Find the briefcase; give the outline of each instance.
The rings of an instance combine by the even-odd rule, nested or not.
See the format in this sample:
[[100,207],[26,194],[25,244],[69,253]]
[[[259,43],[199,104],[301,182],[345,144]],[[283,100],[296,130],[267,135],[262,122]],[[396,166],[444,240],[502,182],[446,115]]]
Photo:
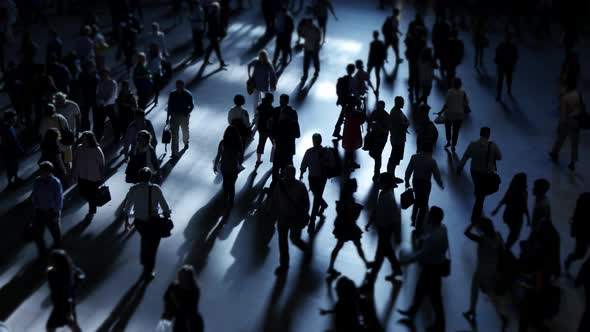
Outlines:
[[95,201],[96,205],[100,207],[105,205],[106,204],[111,201],[111,196],[110,191],[108,186],[103,186],[99,187],[96,194]]
[[400,202],[402,209],[406,209],[413,205],[415,200],[414,195],[413,189],[412,188],[408,188],[405,192],[401,194],[400,201]]
[[169,126],[165,126],[163,130],[161,141],[164,144],[169,144],[171,143],[172,135]]

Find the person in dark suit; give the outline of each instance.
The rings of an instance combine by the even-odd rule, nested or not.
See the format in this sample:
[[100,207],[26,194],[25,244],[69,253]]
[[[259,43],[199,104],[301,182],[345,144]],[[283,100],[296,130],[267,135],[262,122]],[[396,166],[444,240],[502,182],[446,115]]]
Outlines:
[[169,286],[164,295],[164,311],[162,318],[166,320],[174,321],[172,331],[177,332],[200,332],[204,331],[204,324],[202,316],[198,311],[198,307],[200,296],[200,290],[196,281],[195,272],[192,266],[188,265],[184,265],[178,272],[176,278]]
[[0,126],[0,154],[5,164],[8,183],[8,188],[12,188],[23,182],[18,176],[18,162],[20,157],[24,152],[24,151],[18,139],[15,126],[17,122],[17,116],[15,111],[7,111],[2,115],[4,115],[2,124]]
[[292,50],[291,46],[292,40],[292,35],[295,28],[293,16],[291,15],[286,6],[283,6],[277,15],[274,20],[274,28],[276,35],[276,44],[273,59],[273,67],[277,68],[277,61],[281,55],[281,63],[283,69],[290,60],[292,55]]
[[226,63],[224,61],[221,53],[220,44],[220,40],[222,39],[225,32],[223,29],[221,20],[220,15],[220,7],[218,3],[215,2],[210,5],[208,12],[206,23],[207,27],[207,32],[209,40],[209,45],[206,51],[204,60],[203,65],[209,64],[209,57],[214,50],[220,63],[220,68],[226,67]]
[[503,86],[503,81],[506,80],[507,91],[509,96],[512,96],[512,84],[513,74],[518,58],[518,50],[515,44],[511,40],[511,35],[509,31],[505,31],[505,40],[497,46],[496,51],[495,62],[497,66],[497,100],[501,100],[501,94]]
[[344,109],[350,102],[354,84],[353,83],[354,79],[353,75],[356,70],[355,64],[348,64],[346,68],[347,74],[341,77],[337,80],[336,89],[337,98],[336,105],[340,106],[341,110],[334,130],[332,136],[337,139],[341,139],[343,137],[340,133],[342,125],[344,121]]
[[369,76],[373,68],[375,69],[376,81],[376,93],[378,96],[380,86],[381,78],[381,71],[383,68],[385,62],[387,62],[387,49],[384,42],[379,39],[379,31],[375,30],[373,33],[373,41],[371,42],[370,47],[368,58],[368,69],[367,69]]
[[590,192],[587,192],[580,194],[571,220],[571,236],[576,239],[575,249],[568,256],[565,262],[565,269],[568,270],[574,261],[584,258],[590,247]]
[[289,165],[293,165],[293,157],[296,153],[295,148],[295,140],[300,137],[300,129],[297,112],[289,104],[289,96],[283,93],[280,97],[280,105],[276,107],[273,116],[273,127],[272,134],[275,145],[275,150],[273,162],[273,181],[277,179],[282,169]]

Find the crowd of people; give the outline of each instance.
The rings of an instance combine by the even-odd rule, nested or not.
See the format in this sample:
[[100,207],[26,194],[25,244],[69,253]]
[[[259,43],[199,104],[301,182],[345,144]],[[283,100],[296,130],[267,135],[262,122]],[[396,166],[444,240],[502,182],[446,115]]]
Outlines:
[[[455,153],[463,122],[469,117],[473,106],[456,71],[463,61],[465,47],[459,32],[466,16],[473,20],[472,34],[476,68],[481,68],[485,49],[491,46],[487,35],[489,17],[483,9],[436,6],[433,29],[427,28],[420,10],[404,30],[400,23],[401,10],[397,8],[373,32],[366,61],[352,60],[334,86],[337,95],[333,147],[324,147],[321,133],[312,134],[313,145],[303,153],[301,165],[293,165],[303,125],[287,94],[280,94],[275,106],[275,94],[281,71],[293,60],[293,33],[303,40],[303,85],[313,62],[315,79],[320,75],[320,54],[326,41],[329,14],[338,19],[331,0],[312,0],[296,26],[292,10],[298,1],[260,1],[268,38],[277,37],[273,57],[264,49],[247,66],[247,93],[252,96],[252,109],[243,94],[236,94],[227,116],[227,125],[213,160],[213,171],[223,177],[223,217],[228,218],[235,204],[236,182],[244,168],[245,150],[258,134],[255,168],[261,166],[268,142],[273,148],[268,160],[272,165],[272,181],[260,192],[261,212],[276,225],[280,260],[274,274],[282,278],[290,271],[289,241],[303,252],[304,262],[309,263],[312,255],[311,243],[302,239],[304,229],[312,238],[318,230],[317,221],[332,203],[336,211],[333,232],[336,241],[326,273],[329,280],[336,280],[338,300],[333,310],[322,310],[321,314],[335,314],[335,331],[373,331],[362,290],[334,267],[340,251],[348,241],[353,243],[368,273],[377,275],[386,257],[393,272],[384,278],[395,286],[405,281],[408,264],[420,264],[413,301],[407,309],[398,310],[410,326],[427,296],[435,315],[427,331],[444,331],[446,326],[441,287],[451,272],[452,258],[443,207],[429,205],[433,179],[442,191],[446,182],[433,155],[439,138],[437,124],[444,125],[446,143],[443,147]],[[37,245],[40,263],[45,264],[53,308],[47,323],[48,332],[67,325],[72,331],[82,331],[76,316],[76,287],[86,276],[64,249],[61,222],[65,190],[74,186],[89,205],[85,220],[90,222],[110,197],[104,147],[118,147],[125,161],[125,181],[131,185],[119,212],[127,231],[135,229],[141,238],[141,281],[148,283],[155,278],[157,249],[174,227],[171,209],[159,184],[164,180],[156,145],[171,143],[171,158],[176,162],[189,147],[191,113],[199,106],[183,80],[177,80],[167,99],[167,116],[162,143],[146,115],[150,105],[156,106],[166,82],[172,78],[171,53],[159,24],[154,21],[149,32],[143,32],[142,0],[111,1],[112,32],[102,32],[96,15],[86,16],[72,50],[66,51],[59,33],[50,28],[44,64],[34,62],[40,48],[30,33],[36,21],[47,21],[36,5],[13,5],[25,23],[17,59],[9,59],[5,67],[5,43],[0,41],[0,57],[4,90],[9,96],[12,109],[2,112],[1,151],[10,190],[23,186],[19,161],[36,146],[41,153],[30,196],[33,215],[23,232]],[[480,136],[469,143],[454,171],[459,176],[469,162],[474,195],[471,221],[463,234],[477,245],[477,261],[472,280],[469,306],[462,316],[475,325],[479,292],[489,297],[501,318],[503,332],[511,325],[508,307],[518,308],[518,329],[523,332],[532,327],[542,331],[545,322],[559,311],[560,288],[555,281],[577,261],[584,259],[590,245],[590,195],[582,192],[572,213],[571,236],[575,238],[575,247],[562,268],[559,234],[554,226],[549,195],[552,186],[546,178],[533,179],[534,207],[528,208],[528,178],[524,171],[515,175],[491,216],[484,215],[485,198],[498,192],[502,180],[495,164],[503,160],[502,148],[492,140],[492,126],[481,125]],[[548,158],[557,164],[560,150],[568,137],[572,145],[568,169],[575,171],[581,129],[588,129],[588,117],[579,84],[581,68],[576,50],[580,26],[571,15],[561,22],[564,59],[561,69],[557,136]],[[220,45],[229,31],[231,2],[190,0],[188,6],[194,58],[202,58],[205,67],[214,51],[221,69],[226,67]],[[184,265],[164,294],[164,311],[158,328],[179,331],[203,331],[207,321],[198,311],[200,292],[193,266]],[[513,74],[520,59],[514,36],[521,32],[518,15],[510,11],[502,42],[496,46],[494,60],[497,67],[497,101],[501,101],[505,81],[508,96],[512,96]],[[377,203],[364,229],[357,222],[365,207],[354,196],[362,179],[353,175],[361,166],[357,155],[366,151],[374,161],[372,180],[379,189]],[[408,97],[397,96],[391,101],[380,99],[381,75],[391,46],[396,66],[408,62]],[[401,210],[411,206],[412,252],[404,256],[395,251],[401,240]],[[590,330],[589,300],[590,260],[586,259],[575,281],[585,289],[586,307],[578,332]],[[447,89],[442,110],[431,121],[429,99],[437,68],[441,85]],[[374,258],[363,248],[360,237],[374,225],[377,232],[377,248]],[[117,45],[117,60],[125,69],[118,81],[104,54],[113,45]],[[340,197],[335,203],[325,201],[323,194],[331,178],[338,178]],[[491,219],[504,207],[502,218],[510,233],[503,239]],[[13,23],[2,18],[1,41],[14,39]],[[407,136],[411,127],[417,133],[415,153],[406,153]],[[183,1],[171,1],[176,17],[182,21]],[[391,151],[385,168],[382,164],[382,155],[389,139]],[[395,172],[405,158],[409,160],[402,179]],[[403,183],[405,187],[398,204],[393,190]],[[46,228],[54,241],[50,250],[43,239]],[[531,234],[520,240],[525,218]],[[146,34],[147,45],[139,45],[138,36]],[[369,89],[375,97],[375,107],[369,106]],[[513,253],[514,244],[520,244],[519,256]],[[339,141],[345,154],[340,158]],[[545,10],[539,17],[546,23]]]

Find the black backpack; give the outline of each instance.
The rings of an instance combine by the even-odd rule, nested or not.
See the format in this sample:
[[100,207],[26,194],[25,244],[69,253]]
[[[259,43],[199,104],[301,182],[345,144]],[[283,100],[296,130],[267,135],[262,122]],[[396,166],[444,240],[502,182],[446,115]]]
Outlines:
[[337,149],[332,147],[324,147],[320,158],[321,158],[320,162],[325,175],[329,179],[340,176],[342,173],[342,164],[339,153]]

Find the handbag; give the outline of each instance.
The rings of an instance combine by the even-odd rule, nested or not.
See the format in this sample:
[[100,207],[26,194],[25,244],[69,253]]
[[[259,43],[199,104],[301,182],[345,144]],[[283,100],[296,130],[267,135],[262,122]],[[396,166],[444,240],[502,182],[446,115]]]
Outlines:
[[[493,172],[488,173],[483,176],[482,183],[482,191],[486,196],[491,195],[497,192],[501,183],[501,178],[495,171],[491,171]],[[488,145],[486,161],[486,165],[490,164],[489,163],[489,159],[491,142],[489,142]]]
[[99,187],[96,193],[96,195],[94,199],[97,206],[101,207],[111,201],[111,194],[108,186],[103,186]]
[[436,124],[444,124],[445,122],[445,117],[441,114],[443,113],[438,113],[436,117],[433,122]]
[[75,136],[73,132],[68,128],[62,128],[60,124],[60,143],[66,146],[70,146],[74,144],[75,140]]
[[405,192],[401,194],[400,198],[400,202],[402,209],[406,209],[413,205],[415,201],[414,193],[412,188],[408,188]]
[[255,87],[254,80],[252,79],[248,79],[246,83],[247,91],[248,94],[251,95],[254,93]]
[[375,138],[374,132],[369,130],[365,136],[363,144],[362,150],[366,151],[370,151],[373,147],[374,146]]
[[148,191],[148,226],[153,228],[152,230],[154,234],[162,238],[166,238],[171,236],[171,232],[174,226],[174,225],[171,219],[167,217],[155,216],[151,216],[152,188],[153,187],[150,183]]
[[162,135],[161,142],[164,144],[170,144],[171,142],[172,136],[171,131],[169,125],[166,125],[163,130]]

